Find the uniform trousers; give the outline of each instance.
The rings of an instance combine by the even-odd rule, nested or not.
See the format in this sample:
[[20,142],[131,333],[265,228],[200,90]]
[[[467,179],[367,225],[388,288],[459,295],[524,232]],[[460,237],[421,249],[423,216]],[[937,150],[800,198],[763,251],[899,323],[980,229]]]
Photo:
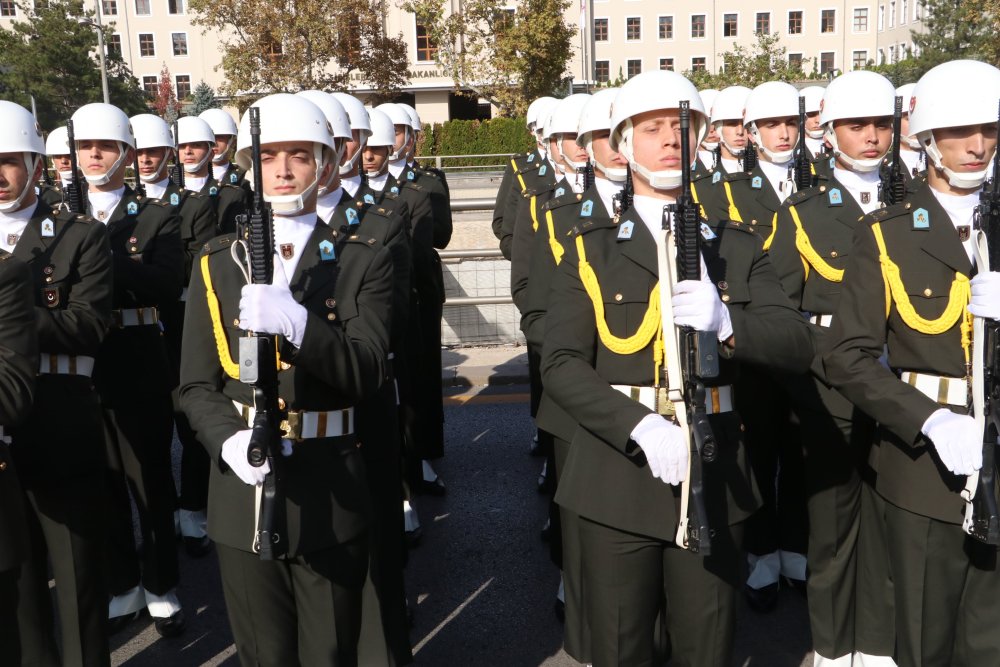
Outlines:
[[[118,400],[112,409],[104,410],[109,452],[109,584],[112,595],[123,594],[141,583],[144,588],[155,595],[164,595],[177,585],[179,576],[173,512],[176,501],[176,492],[171,470],[171,448],[173,436],[173,412],[170,395],[165,393],[141,396],[144,400],[131,404]],[[128,490],[130,489],[138,511],[143,541],[141,568],[136,552]]]
[[217,543],[223,590],[230,622],[240,662],[245,667],[288,667],[320,665],[327,667],[355,667],[358,663],[358,644],[361,628],[362,588],[366,577],[368,560],[368,536],[362,535],[347,543],[321,551],[276,561],[261,561],[257,554]]
[[1000,572],[997,567],[997,549],[978,542],[967,536],[958,524],[947,523],[913,513],[887,502],[885,507],[886,533],[895,594],[897,645],[897,662],[900,667],[954,667],[1000,665]]
[[889,565],[888,545],[886,534],[885,511],[887,503],[873,488],[874,481],[862,481],[860,526],[858,542],[855,630],[855,647],[858,652],[875,656],[892,656],[895,652],[896,639],[894,601],[894,587]]
[[742,541],[742,525],[717,530],[713,538],[711,556],[707,557],[682,549],[667,541],[623,531],[582,518],[578,524],[583,556],[584,605],[589,620],[593,667],[652,667],[655,663],[655,626],[662,602],[666,600],[665,620],[672,646],[672,666],[677,667],[717,667],[730,664],[732,658],[737,587],[740,577],[740,552],[738,546]]
[[[90,474],[44,483],[35,483],[26,489],[29,504],[28,519],[30,554],[21,571],[19,616],[21,620],[20,631],[24,667],[58,667],[62,665],[80,665],[90,667],[103,667],[111,664],[107,632],[107,591],[104,567],[106,502],[102,475],[99,470]],[[56,600],[61,634],[62,659],[57,645],[49,584],[49,561],[56,586]]]
[[[572,511],[557,504],[553,500],[549,507],[555,509],[553,516],[550,547],[553,552],[553,560],[562,572],[565,610],[564,625],[564,648],[568,654],[580,663],[591,663],[588,619],[583,602],[583,566],[580,539],[580,517]],[[571,443],[552,435],[557,480],[561,476]]]
[[19,626],[17,610],[18,604],[18,584],[20,569],[18,567],[0,571],[0,642],[5,660],[9,659],[13,665],[20,665],[21,658],[19,632]]

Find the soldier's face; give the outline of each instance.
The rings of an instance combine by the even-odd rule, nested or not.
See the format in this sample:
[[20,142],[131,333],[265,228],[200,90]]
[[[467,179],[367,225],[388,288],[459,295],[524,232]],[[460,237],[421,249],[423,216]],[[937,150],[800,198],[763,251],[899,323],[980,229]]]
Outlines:
[[[577,133],[571,134],[561,134],[560,145],[562,154],[568,159],[578,163],[584,163],[589,159],[585,149],[576,144]],[[566,164],[567,169],[572,169],[571,165]]]
[[146,176],[152,176],[159,170],[166,157],[168,149],[164,147],[158,147],[156,148],[149,148],[139,149],[137,153],[140,174]]
[[719,134],[716,129],[714,125],[709,125],[709,129],[707,134],[702,144],[713,144],[717,143],[720,139]]
[[[114,166],[121,156],[122,147],[118,142],[110,140],[82,140],[77,142],[77,154],[78,164],[85,175],[96,176],[108,173]],[[126,157],[119,167],[120,175],[123,179],[125,167],[131,156],[131,149],[128,149]]]
[[797,142],[799,134],[797,116],[787,116],[787,117],[763,119],[756,121],[757,128],[759,133],[759,142],[773,152],[782,152],[792,150]]
[[[19,152],[12,152],[8,153],[0,153],[0,204],[15,201],[25,189],[28,184],[34,179],[40,178],[41,172],[41,161],[36,161],[34,172],[30,174],[25,163],[25,153]],[[33,187],[29,191],[16,210],[22,210],[35,204],[36,200]]]
[[[840,152],[853,159],[859,159],[868,160],[880,158],[889,150],[892,138],[892,117],[881,117],[846,119],[834,121],[833,126]],[[841,162],[838,157],[838,165],[846,169],[851,168],[845,163]]]
[[71,155],[67,154],[63,155],[52,156],[52,164],[55,169],[60,172],[70,172],[72,169]]
[[[622,157],[620,153],[611,149],[609,140],[610,134],[610,130],[603,130],[592,133],[591,145],[596,161],[609,168],[625,168],[628,162]],[[594,168],[600,171],[599,167]]]
[[960,173],[970,173],[984,170],[994,154],[997,146],[997,123],[932,130],[935,142],[942,156],[941,161],[944,167]]
[[[341,161],[341,164],[348,164],[359,149],[362,143],[361,136],[361,131],[357,129],[352,129],[352,138],[345,142],[345,147]],[[352,173],[347,175],[353,175],[353,169]]]
[[904,138],[910,135],[909,128],[909,115],[904,113],[901,117],[901,121],[900,125],[901,129],[901,137],[903,137],[900,148],[903,150],[912,150]]
[[400,151],[407,147],[408,139],[407,127],[403,125],[395,125],[395,141],[394,152]]
[[331,165],[326,165],[322,174],[317,175],[317,166],[312,142],[279,142],[261,146],[261,170],[264,193],[270,196],[296,195],[305,192],[317,178],[328,178]]
[[[722,121],[721,130],[721,138],[730,146],[737,149],[744,149],[748,141],[746,130],[741,120],[728,120]],[[722,149],[724,156],[728,159],[737,159],[738,155],[733,154],[724,143]]]
[[388,147],[382,146],[378,147],[366,146],[363,153],[363,159],[364,171],[372,173],[381,172],[387,160],[389,152]]
[[820,115],[819,111],[811,112],[806,114],[806,130],[812,132],[818,131],[821,127],[820,120],[819,121]]
[[[679,110],[674,109],[650,111],[639,115],[632,119],[633,126],[632,141],[634,159],[639,164],[653,171],[678,170],[682,169],[681,138]],[[689,128],[689,138],[690,154],[686,157],[689,162],[693,160],[697,144],[694,125]]]
[[231,135],[215,135],[215,143],[212,149],[214,155],[218,156],[221,155],[227,155],[235,137]]
[[[205,159],[212,150],[212,145],[205,143],[186,143],[179,145],[178,152],[182,163],[186,164],[195,165]],[[207,161],[202,167],[201,172],[207,172]],[[199,173],[199,176],[205,174]]]

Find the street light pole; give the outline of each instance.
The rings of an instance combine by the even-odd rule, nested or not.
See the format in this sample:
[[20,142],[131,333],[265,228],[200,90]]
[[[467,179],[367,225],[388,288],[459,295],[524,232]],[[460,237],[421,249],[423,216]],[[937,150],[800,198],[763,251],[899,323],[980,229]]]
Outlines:
[[84,18],[79,19],[79,23],[96,28],[98,37],[99,61],[101,73],[103,100],[105,104],[110,104],[110,98],[107,74],[107,69],[103,28],[101,22],[101,0],[95,0],[95,4],[96,14],[95,15],[96,21],[90,19]]

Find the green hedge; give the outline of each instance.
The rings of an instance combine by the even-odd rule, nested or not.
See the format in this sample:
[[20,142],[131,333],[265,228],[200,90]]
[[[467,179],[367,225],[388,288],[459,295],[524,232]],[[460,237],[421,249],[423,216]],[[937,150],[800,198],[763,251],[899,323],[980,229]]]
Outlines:
[[[442,124],[424,124],[424,133],[417,147],[417,155],[424,158],[439,155],[508,154],[529,151],[534,147],[534,139],[528,131],[523,118],[495,118],[484,121],[451,120]],[[493,158],[484,158],[454,159],[444,161],[444,167],[494,165],[504,161]]]

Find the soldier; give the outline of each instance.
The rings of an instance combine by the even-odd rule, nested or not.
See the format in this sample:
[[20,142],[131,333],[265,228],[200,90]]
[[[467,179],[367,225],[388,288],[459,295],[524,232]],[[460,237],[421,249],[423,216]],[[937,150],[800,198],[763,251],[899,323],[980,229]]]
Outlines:
[[[93,368],[93,355],[107,323],[110,307],[110,263],[104,230],[92,229],[84,217],[53,210],[37,198],[34,187],[45,165],[45,147],[33,115],[16,104],[0,100],[0,308],[3,314],[0,330],[0,374],[5,389],[0,402],[0,551],[0,637],[5,659],[15,665],[26,664],[60,664],[54,633],[47,556],[51,553],[66,664],[110,664],[103,622],[104,590],[101,569],[103,494],[102,439],[99,407],[87,377],[71,377],[59,362],[77,357],[54,353],[85,351],[92,356],[80,360]],[[39,367],[38,345],[48,352]]]
[[352,137],[346,141],[344,153],[339,169],[341,185],[350,197],[355,198],[362,184],[362,157],[367,140],[372,133],[368,113],[363,104],[356,98],[346,93],[339,92],[331,94],[339,102],[348,114],[350,122]]
[[174,139],[169,126],[162,118],[153,114],[140,114],[130,118],[136,143],[136,163],[138,167],[138,178],[147,197],[155,199],[164,199],[171,185],[168,166],[174,151]]
[[[699,159],[698,170],[712,171],[717,168],[717,158],[720,138],[714,123],[709,125],[705,139],[701,143],[698,153]],[[713,108],[720,91],[715,89],[706,89],[698,92],[705,110],[710,118],[713,113]]]
[[52,164],[57,176],[57,180],[51,183],[46,180],[40,188],[40,196],[45,203],[54,208],[61,206],[63,199],[63,191],[68,183],[73,177],[68,142],[68,135],[65,125],[53,130],[46,139],[46,155],[52,160]]
[[[207,245],[193,274],[185,326],[181,400],[193,427],[212,458],[209,498],[209,533],[216,544],[229,619],[241,665],[356,665],[362,589],[367,569],[369,496],[355,429],[355,404],[374,394],[386,379],[392,288],[390,253],[374,239],[357,233],[345,234],[319,222],[314,209],[318,186],[338,167],[337,148],[323,112],[303,97],[279,93],[254,102],[260,110],[262,194],[274,213],[275,261],[272,285],[246,284],[247,248],[226,234]],[[237,342],[245,330],[278,335],[280,409],[288,411],[288,424],[283,455],[273,459],[276,469],[250,466],[247,459],[253,416],[253,389],[239,381]],[[264,562],[255,551],[257,513],[254,502],[268,473],[280,475],[287,493],[277,506],[286,519],[287,556]],[[237,141],[237,162],[246,169],[252,166],[248,115],[243,116]]]
[[972,317],[1000,318],[1000,275],[974,263],[972,226],[979,194],[996,151],[1000,71],[986,63],[958,60],[935,66],[920,79],[913,92],[909,127],[929,156],[927,180],[907,193],[903,203],[870,213],[859,224],[830,333],[832,344],[823,360],[828,381],[879,424],[870,459],[877,473],[876,491],[881,498],[883,523],[895,601],[896,656],[900,667],[923,665],[990,665],[1000,663],[1000,637],[994,631],[1000,612],[998,597],[997,549],[968,537],[961,527],[966,504],[961,495],[968,476],[981,467],[984,431],[968,413]]
[[900,158],[907,167],[904,171],[908,177],[908,181],[919,176],[926,168],[926,156],[919,141],[909,133],[909,116],[913,90],[916,84],[910,83],[896,88],[896,95],[903,97],[901,128],[902,140],[900,146]]
[[[813,363],[813,375],[787,378],[788,394],[800,424],[809,518],[807,595],[816,665],[850,665],[855,651],[887,659],[893,652],[892,626],[883,615],[887,600],[879,596],[880,581],[867,581],[885,553],[877,543],[873,551],[864,533],[877,518],[863,516],[861,464],[866,459],[873,429],[871,420],[827,384],[820,363]],[[880,167],[891,147],[894,88],[886,78],[873,72],[855,71],[834,79],[826,89],[820,119],[836,162],[828,183],[793,194],[780,209],[773,236],[765,244],[786,293],[797,307],[811,319],[818,361],[831,342],[828,335],[859,220],[880,207]]]
[[214,137],[211,162],[212,177],[217,184],[238,184],[244,179],[244,170],[234,164],[230,160],[234,147],[237,131],[236,123],[228,112],[217,108],[204,110],[198,117],[209,125]]
[[724,175],[745,172],[743,161],[748,140],[746,128],[743,124],[743,113],[747,97],[752,90],[743,86],[731,86],[722,90],[717,97],[711,111],[711,126],[719,136],[719,159],[717,168],[721,173],[717,180],[713,175],[713,181],[721,180]]
[[808,153],[811,160],[820,159],[825,152],[824,130],[820,120],[821,107],[825,92],[824,88],[820,86],[807,86],[799,91],[800,97],[805,99],[806,122],[803,131],[803,136]]
[[[680,500],[674,487],[687,476],[687,443],[679,427],[654,412],[652,396],[660,370],[658,361],[659,281],[655,234],[659,234],[667,205],[676,199],[682,176],[682,159],[693,163],[709,119],[692,84],[674,72],[658,71],[639,74],[624,85],[613,102],[611,145],[629,161],[635,189],[634,206],[613,221],[578,224],[567,242],[575,247],[575,261],[561,261],[553,281],[546,321],[543,378],[548,392],[578,423],[556,500],[579,515],[583,566],[583,599],[589,621],[594,666],[652,664],[654,622],[664,594],[671,612],[668,621],[674,660],[683,665],[722,665],[730,662],[735,621],[735,592],[739,576],[740,524],[759,504],[740,438],[739,417],[732,411],[730,382],[736,361],[779,363],[792,372],[806,369],[812,354],[805,323],[788,303],[756,237],[733,225],[702,228],[706,243],[703,256],[708,272],[701,281],[678,282],[673,297],[675,323],[717,333],[725,366],[709,412],[720,447],[720,460],[705,469],[707,511],[713,531],[711,556],[703,556],[674,545]],[[693,113],[689,155],[680,155],[679,102],[689,100]]]
[[[147,608],[161,636],[173,637],[184,631],[184,615],[175,591],[179,576],[173,517],[175,494],[169,456],[173,437],[170,367],[159,323],[159,308],[181,297],[183,257],[177,217],[168,203],[139,196],[124,182],[125,168],[133,160],[134,138],[127,115],[112,105],[95,103],[82,106],[73,115],[78,162],[87,182],[89,212],[107,228],[113,256],[114,283],[112,325],[98,352],[94,378],[104,412],[109,467],[108,562],[112,598],[108,609],[113,633]],[[136,501],[144,545],[141,557],[136,554],[129,489]]]

